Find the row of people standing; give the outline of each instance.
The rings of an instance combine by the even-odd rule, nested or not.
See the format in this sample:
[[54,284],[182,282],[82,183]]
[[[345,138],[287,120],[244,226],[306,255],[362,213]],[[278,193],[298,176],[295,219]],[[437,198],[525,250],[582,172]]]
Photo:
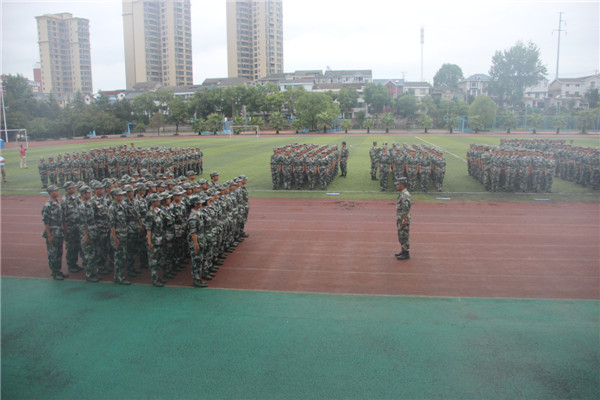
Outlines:
[[515,148],[508,146],[494,146],[471,144],[467,154],[468,174],[485,186],[486,191],[503,192],[551,192],[556,166],[553,153],[531,150],[523,148]]
[[173,148],[155,147],[143,148],[137,147],[132,143],[129,147],[126,145],[93,149],[88,151],[60,154],[55,157],[51,155],[46,158],[41,157],[38,166],[42,187],[45,188],[50,184],[62,187],[68,181],[79,181],[90,182],[95,179],[114,178],[120,179],[124,175],[138,175],[145,171],[156,174],[169,172],[175,176],[185,175],[188,171],[193,171],[199,175],[203,173],[203,154],[199,147],[185,148]]
[[445,175],[446,165],[446,161],[442,152],[438,149],[425,145],[421,146],[415,145],[410,146],[404,142],[401,147],[396,143],[392,143],[391,149],[385,141],[380,149],[377,144],[375,140],[369,151],[371,163],[371,167],[370,171],[372,180],[378,180],[377,173],[379,173],[380,191],[388,191],[389,177],[391,175],[394,182],[398,181],[401,176],[407,178],[407,186],[408,190],[412,191],[419,185],[422,192],[427,192],[430,183],[439,191],[443,191],[443,183]]
[[300,144],[296,143],[274,148],[270,161],[270,169],[272,178],[273,190],[283,189],[288,190],[294,188],[300,190],[307,186],[311,191],[318,187],[324,191],[337,175],[340,166],[342,171],[341,176],[345,177],[347,172],[347,164],[349,153],[344,141],[340,152],[336,146],[308,144]]
[[553,158],[556,164],[555,171],[555,176],[576,183],[585,187],[590,187],[594,189],[600,189],[600,148],[588,146],[574,146],[572,139],[569,144],[565,140],[545,139],[501,139],[501,146],[510,146],[514,148],[521,148],[549,153],[553,153]]
[[[243,232],[249,209],[245,175],[218,185],[218,174],[212,173],[210,183],[205,180],[173,187],[170,191],[160,191],[161,186],[155,181],[145,181],[119,186],[115,179],[105,178],[104,182],[94,181],[89,186],[84,184],[78,187],[70,181],[65,184],[65,197],[61,199],[56,185],[48,186],[49,199],[41,210],[51,273],[54,279],[61,280],[69,276],[61,272],[64,241],[68,271],[75,273],[85,269],[86,281],[97,282],[101,279],[98,275],[107,275],[114,272],[113,282],[125,285],[132,283],[125,276],[134,277],[142,272],[134,267],[150,269],[151,281],[154,286],[162,286],[178,272],[185,268],[187,258],[192,260],[192,279],[194,287],[207,287],[206,280],[211,280],[225,258],[248,235]],[[84,269],[76,265],[80,255]]]

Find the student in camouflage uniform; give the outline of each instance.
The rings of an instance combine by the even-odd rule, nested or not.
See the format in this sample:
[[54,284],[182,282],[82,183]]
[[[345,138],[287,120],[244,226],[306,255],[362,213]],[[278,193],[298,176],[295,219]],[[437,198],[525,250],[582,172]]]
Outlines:
[[63,245],[64,233],[63,216],[62,209],[59,202],[59,196],[58,187],[51,185],[48,188],[49,199],[42,208],[41,214],[45,229],[42,235],[46,240],[49,267],[51,271],[51,276],[56,280],[62,280],[69,275],[61,273],[62,263]]
[[101,280],[94,272],[95,267],[94,258],[95,260],[94,252],[95,248],[94,243],[97,237],[97,229],[94,217],[94,211],[90,203],[90,200],[92,196],[92,191],[90,187],[85,185],[79,189],[81,197],[81,201],[78,210],[78,224],[80,235],[80,247],[82,263],[85,268],[86,281],[95,283]]
[[110,234],[110,228],[108,216],[108,211],[111,200],[105,194],[104,185],[96,181],[93,187],[94,191],[94,195],[90,201],[90,203],[94,212],[94,218],[98,233],[94,243],[95,268],[96,267],[99,275],[108,275],[112,271],[108,269],[106,265],[110,250]]
[[126,261],[127,275],[131,277],[135,277],[142,271],[135,269],[135,260],[138,254],[141,253],[140,239],[140,234],[143,230],[140,215],[135,203],[136,202],[134,190],[131,185],[128,184],[123,186],[123,190],[125,194],[122,204],[125,210],[127,223],[127,248]]
[[370,170],[371,176],[371,180],[377,180],[376,174],[377,172],[379,160],[378,162],[378,156],[380,152],[380,150],[377,146],[377,141],[373,141],[373,146],[370,148],[369,153],[370,158],[371,162],[371,166]]
[[173,188],[172,194],[172,198],[169,210],[173,216],[175,233],[174,244],[173,269],[176,273],[185,268],[184,265],[184,256],[186,252],[186,245],[185,228],[187,212],[187,205],[181,200],[184,192],[181,186],[177,186]]
[[396,188],[400,193],[397,199],[396,208],[396,217],[398,236],[399,241],[402,248],[401,252],[396,254],[397,260],[405,260],[410,258],[410,245],[409,234],[411,218],[410,212],[412,205],[412,200],[410,194],[406,188],[407,180],[406,178],[400,178],[396,183]]
[[151,279],[153,286],[162,287],[166,282],[159,278],[158,272],[161,267],[164,260],[163,249],[165,239],[164,223],[161,215],[164,211],[160,207],[160,198],[158,194],[153,194],[148,197],[150,204],[144,222],[144,226],[146,230],[146,235],[149,267],[151,272]]
[[48,185],[48,168],[46,163],[44,157],[40,157],[40,161],[38,165],[38,169],[43,189],[46,189]]
[[347,164],[349,156],[349,151],[347,147],[346,146],[346,142],[342,140],[342,147],[340,153],[340,159],[339,164],[341,173],[340,177],[346,177],[347,175]]
[[123,202],[125,192],[119,188],[113,188],[111,191],[113,201],[108,210],[109,217],[111,246],[115,249],[114,260],[114,282],[123,285],[129,285],[132,283],[125,278],[125,272],[127,268],[127,239],[128,227],[127,214]]
[[380,191],[386,191],[388,187],[388,179],[390,168],[391,161],[390,157],[388,153],[388,148],[384,145],[380,154],[378,158],[378,165],[380,176]]
[[165,238],[163,248],[163,258],[161,265],[163,268],[163,277],[171,279],[175,277],[175,271],[173,270],[174,256],[175,226],[175,221],[170,209],[171,197],[172,197],[171,193],[164,191],[161,196],[161,204],[160,206],[163,212],[160,214],[163,220],[164,238]]
[[190,198],[190,202],[192,209],[186,223],[188,233],[187,240],[188,245],[192,260],[192,270],[193,286],[200,288],[208,287],[206,282],[202,281],[203,270],[205,266],[207,253],[208,242],[205,235],[208,227],[202,214],[203,203],[207,203],[208,198],[204,193],[199,196],[194,195]]
[[80,251],[80,234],[78,224],[78,211],[80,203],[80,199],[76,195],[76,186],[72,181],[66,182],[64,187],[66,192],[60,203],[62,210],[65,236],[66,258],[67,266],[69,272],[78,272],[84,269],[77,265],[77,263]]

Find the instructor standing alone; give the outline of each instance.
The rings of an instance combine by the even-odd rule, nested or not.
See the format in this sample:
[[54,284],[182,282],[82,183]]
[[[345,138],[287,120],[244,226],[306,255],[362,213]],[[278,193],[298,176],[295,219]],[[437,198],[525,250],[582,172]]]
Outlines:
[[397,189],[400,193],[397,199],[396,210],[397,216],[396,216],[398,236],[399,241],[402,248],[401,252],[396,254],[397,260],[405,260],[410,258],[409,252],[410,252],[409,230],[411,217],[410,212],[412,204],[411,196],[406,188],[407,178],[401,177],[396,182]]

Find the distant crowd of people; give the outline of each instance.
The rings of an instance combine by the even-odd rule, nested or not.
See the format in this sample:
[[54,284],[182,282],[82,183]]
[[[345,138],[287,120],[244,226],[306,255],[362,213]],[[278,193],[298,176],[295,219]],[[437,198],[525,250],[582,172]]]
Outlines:
[[295,143],[274,148],[270,161],[270,168],[274,190],[282,189],[289,190],[293,188],[300,190],[306,187],[311,190],[318,188],[326,190],[341,168],[341,176],[346,178],[349,153],[344,141],[341,150],[336,146],[309,144],[301,144]]
[[567,144],[567,140],[543,139],[501,139],[501,146],[510,146],[514,148],[522,148],[547,153],[551,153],[556,164],[555,169],[555,176],[568,181],[574,182],[583,186],[598,189],[600,188],[600,147],[582,146],[573,146],[573,139]]
[[114,178],[119,179],[124,175],[137,176],[145,173],[158,174],[169,174],[176,177],[185,176],[190,170],[199,176],[203,171],[203,154],[199,147],[191,148],[137,147],[132,143],[124,146],[97,148],[88,151],[60,154],[56,156],[41,157],[38,167],[43,189],[52,184],[61,187],[68,181],[76,182],[80,181],[89,182],[95,179]]
[[377,146],[377,142],[375,140],[369,152],[371,163],[371,167],[370,171],[372,180],[377,180],[377,174],[379,172],[380,190],[384,191],[388,190],[390,171],[394,182],[398,181],[402,177],[407,178],[407,189],[412,192],[419,184],[421,191],[428,192],[428,184],[431,183],[438,191],[442,191],[446,167],[446,161],[444,157],[443,152],[436,148],[425,145],[410,145],[403,143],[401,147],[397,143],[393,143],[390,149],[386,141],[381,148]]

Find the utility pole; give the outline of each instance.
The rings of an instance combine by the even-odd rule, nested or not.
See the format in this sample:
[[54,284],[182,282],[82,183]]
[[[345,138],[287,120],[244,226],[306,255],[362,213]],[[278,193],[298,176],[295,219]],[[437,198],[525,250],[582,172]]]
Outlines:
[[423,82],[423,59],[424,41],[424,27],[421,27],[420,32],[421,53],[421,68],[420,81]]
[[[555,79],[558,79],[559,73],[559,67],[560,49],[560,45],[561,33],[564,31],[566,34],[566,30],[562,29],[563,22],[562,19],[562,12],[559,12],[559,20],[558,29],[557,29],[552,32],[557,31],[558,33],[558,38],[557,55],[556,70],[556,74]],[[565,24],[566,26],[566,21]]]

